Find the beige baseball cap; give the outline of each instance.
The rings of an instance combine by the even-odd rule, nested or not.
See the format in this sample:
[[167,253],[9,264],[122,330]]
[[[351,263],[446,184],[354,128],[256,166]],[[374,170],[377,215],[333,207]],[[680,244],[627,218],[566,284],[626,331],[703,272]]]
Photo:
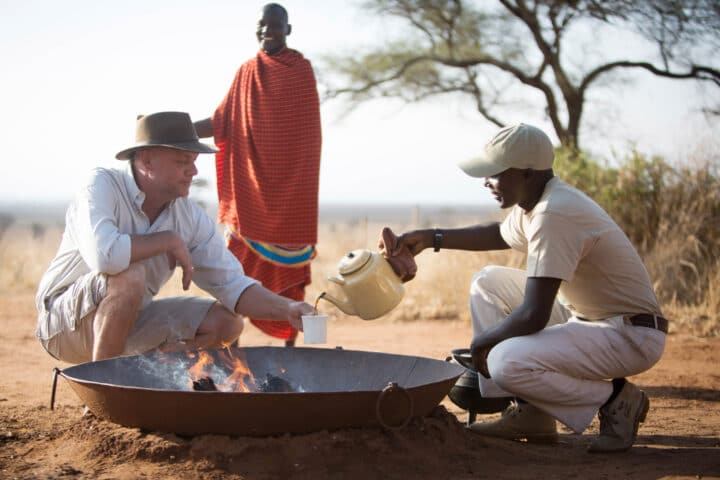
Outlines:
[[502,129],[485,145],[484,155],[459,164],[460,168],[468,175],[474,177],[489,177],[500,173],[510,168],[544,170],[552,168],[554,157],[554,149],[549,137],[541,130],[530,125],[520,123]]

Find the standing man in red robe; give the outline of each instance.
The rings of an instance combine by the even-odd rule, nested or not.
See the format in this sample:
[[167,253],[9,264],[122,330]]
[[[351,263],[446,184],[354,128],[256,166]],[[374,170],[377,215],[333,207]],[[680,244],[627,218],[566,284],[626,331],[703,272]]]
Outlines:
[[[219,221],[227,225],[227,247],[240,261],[247,275],[260,281],[267,289],[292,299],[304,300],[306,286],[311,282],[310,263],[314,257],[317,240],[319,174],[321,150],[321,129],[319,99],[312,65],[301,53],[286,46],[286,38],[291,32],[287,11],[279,4],[271,3],[263,6],[256,33],[260,48],[257,55],[241,65],[228,92],[211,117],[194,123],[199,137],[214,137],[214,143],[221,149],[216,155],[216,168],[219,203]],[[298,332],[288,323],[251,317],[250,322],[270,336],[286,340],[286,346],[293,346]]]

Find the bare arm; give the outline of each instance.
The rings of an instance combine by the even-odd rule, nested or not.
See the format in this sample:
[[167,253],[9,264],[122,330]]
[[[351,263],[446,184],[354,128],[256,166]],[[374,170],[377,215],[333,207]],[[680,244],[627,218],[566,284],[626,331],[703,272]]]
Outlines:
[[[482,224],[468,227],[451,229],[440,229],[442,233],[441,249],[449,249],[476,251],[501,250],[510,248],[500,234],[500,225],[497,221],[492,223]],[[433,247],[435,229],[414,230],[400,235],[394,249],[393,254],[405,245],[415,256],[427,248]]]
[[311,314],[313,310],[312,306],[304,302],[294,301],[276,294],[268,290],[262,286],[257,284],[249,287],[241,294],[235,306],[235,313],[246,316],[271,320],[283,321],[287,321],[295,328],[302,331],[302,323],[301,316],[305,314]]
[[194,122],[194,127],[199,138],[204,138],[213,137],[213,130],[212,119],[210,117]]
[[394,271],[403,282],[411,281],[416,276],[417,268],[414,257],[427,248],[433,247],[437,230],[443,233],[439,248],[475,251],[498,250],[510,248],[501,236],[499,223],[494,222],[462,228],[448,229],[426,229],[410,231],[397,237],[387,226],[382,231],[378,246],[390,263]]
[[529,277],[526,282],[525,293],[523,304],[513,310],[504,321],[492,328],[484,331],[473,339],[470,347],[474,365],[485,377],[490,378],[487,370],[486,359],[489,352],[494,346],[504,340],[514,337],[533,334],[543,329],[549,321],[555,299],[561,283],[561,279],[542,277]]

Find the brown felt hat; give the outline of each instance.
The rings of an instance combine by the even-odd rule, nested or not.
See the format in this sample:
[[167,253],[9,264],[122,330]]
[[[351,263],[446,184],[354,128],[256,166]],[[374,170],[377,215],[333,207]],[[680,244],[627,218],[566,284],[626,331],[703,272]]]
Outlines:
[[136,126],[136,145],[123,150],[116,154],[116,158],[120,160],[129,160],[133,153],[139,149],[146,147],[164,147],[200,153],[214,153],[218,151],[215,147],[200,142],[188,112],[159,112],[143,116],[138,116]]

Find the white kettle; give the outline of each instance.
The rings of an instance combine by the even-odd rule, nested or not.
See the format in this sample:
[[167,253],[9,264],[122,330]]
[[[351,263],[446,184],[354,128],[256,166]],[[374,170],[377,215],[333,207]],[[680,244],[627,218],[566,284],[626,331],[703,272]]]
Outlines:
[[351,251],[342,258],[338,265],[338,275],[327,279],[339,286],[345,298],[338,298],[326,293],[320,296],[338,307],[343,312],[350,315],[355,315],[365,320],[375,319],[387,313],[398,305],[404,294],[404,286],[388,262],[381,253],[363,249]]

